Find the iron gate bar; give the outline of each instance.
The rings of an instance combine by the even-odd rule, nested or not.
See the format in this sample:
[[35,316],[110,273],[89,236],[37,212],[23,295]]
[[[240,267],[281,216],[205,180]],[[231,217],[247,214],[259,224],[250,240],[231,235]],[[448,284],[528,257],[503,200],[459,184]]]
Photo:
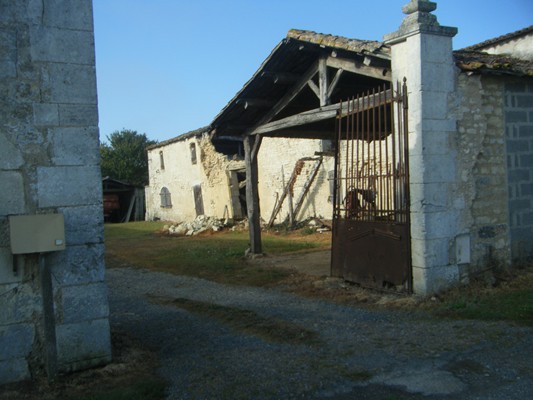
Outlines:
[[367,91],[339,104],[336,123],[335,148],[333,233],[332,274],[368,286],[380,288],[391,286],[408,291],[412,290],[411,275],[408,154],[407,121],[407,87],[405,82],[389,89],[385,85]]

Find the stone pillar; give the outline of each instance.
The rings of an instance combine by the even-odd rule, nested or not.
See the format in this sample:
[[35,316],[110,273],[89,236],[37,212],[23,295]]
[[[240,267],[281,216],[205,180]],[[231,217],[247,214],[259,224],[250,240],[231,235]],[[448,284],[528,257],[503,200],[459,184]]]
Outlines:
[[413,268],[413,288],[415,293],[425,295],[439,291],[459,280],[459,271],[455,258],[456,240],[464,258],[468,256],[469,246],[468,238],[463,235],[458,236],[457,225],[461,199],[455,197],[456,177],[456,152],[453,139],[456,132],[456,122],[450,114],[448,105],[450,96],[455,91],[455,75],[452,51],[452,38],[457,32],[456,28],[440,26],[432,12],[436,9],[436,3],[422,0],[413,0],[402,9],[407,15],[398,31],[385,36],[385,43],[391,46],[392,72],[393,82],[407,80],[409,99],[409,146],[410,168],[412,264]]
[[17,0],[0,2],[0,139],[0,384],[27,379],[42,367],[54,336],[45,334],[42,299],[43,294],[38,284],[40,270],[36,254],[12,256],[11,252],[9,216],[21,214],[31,215],[60,213],[64,215],[66,250],[47,253],[40,258],[51,271],[55,319],[55,333],[58,367],[60,371],[71,371],[108,363],[111,359],[111,348],[107,288],[105,282],[102,199],[92,5],[92,0]]

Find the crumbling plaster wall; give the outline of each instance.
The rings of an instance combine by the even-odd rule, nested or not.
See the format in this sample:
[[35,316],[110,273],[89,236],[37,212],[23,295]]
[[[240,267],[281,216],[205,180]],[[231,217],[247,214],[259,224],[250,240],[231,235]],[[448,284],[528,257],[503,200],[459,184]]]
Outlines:
[[92,0],[0,0],[0,188],[0,341],[0,384],[28,378],[44,365],[43,314],[37,255],[18,256],[19,266],[15,271],[10,248],[8,215],[59,213],[64,214],[66,250],[47,254],[45,260],[52,270],[58,362],[60,370],[66,371],[89,367],[111,361],[111,350],[107,290],[104,278],[104,262],[102,188],[99,163],[98,121],[92,11]]
[[[198,185],[201,187],[204,212],[207,216],[222,218],[227,217],[233,218],[233,209],[231,205],[231,196],[227,172],[231,167],[236,167],[240,164],[244,165],[242,161],[229,160],[227,156],[217,152],[210,140],[209,135],[205,134],[176,141],[163,146],[157,147],[148,151],[149,177],[150,181],[146,191],[147,220],[157,219],[176,222],[191,221],[196,218],[196,213],[193,187]],[[161,207],[160,191],[163,187],[167,187],[170,192],[172,201],[172,207]],[[194,144],[196,151],[196,163],[192,162],[190,146]],[[164,168],[161,168],[160,152],[164,160]]]
[[[507,266],[510,262],[509,216],[507,178],[504,109],[504,81],[500,78],[460,73],[457,79],[457,92],[455,108],[458,129],[456,146],[457,152],[457,200],[463,207],[459,220],[459,235],[466,234],[470,242],[470,257],[464,257],[470,263],[459,264],[461,275],[465,280],[470,274],[497,266]],[[455,252],[451,252],[453,261]]]
[[[289,181],[298,160],[305,157],[314,157],[316,152],[321,152],[330,148],[324,149],[323,140],[311,139],[274,138],[264,137],[258,155],[259,183],[259,193],[261,213],[261,217],[265,222],[269,221],[277,199],[281,198],[285,187]],[[316,177],[304,201],[300,212],[295,219],[302,220],[311,217],[331,219],[333,207],[328,178],[328,173],[334,169],[334,157],[324,157],[323,162],[319,169]],[[293,196],[293,203],[295,203],[302,190],[304,184],[314,163],[313,161],[306,161],[294,185]],[[289,201],[287,197],[274,223],[282,223],[289,215]]]

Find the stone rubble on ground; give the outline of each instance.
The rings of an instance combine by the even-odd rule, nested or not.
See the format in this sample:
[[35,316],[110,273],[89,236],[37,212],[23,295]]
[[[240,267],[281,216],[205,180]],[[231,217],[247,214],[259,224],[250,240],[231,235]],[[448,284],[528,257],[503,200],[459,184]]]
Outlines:
[[174,224],[164,225],[163,230],[165,232],[172,235],[193,236],[209,230],[216,232],[225,227],[232,226],[234,222],[230,219],[220,219],[203,215],[196,217],[194,221],[178,223]]

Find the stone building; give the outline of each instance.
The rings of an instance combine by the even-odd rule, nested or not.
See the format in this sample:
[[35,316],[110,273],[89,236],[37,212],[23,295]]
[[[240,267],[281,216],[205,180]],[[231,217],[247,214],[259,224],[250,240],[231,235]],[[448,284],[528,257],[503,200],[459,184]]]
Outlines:
[[[200,215],[225,219],[241,220],[246,216],[246,201],[245,190],[246,178],[242,140],[215,138],[206,127],[148,147],[149,185],[145,188],[146,200],[146,219],[180,222],[191,221]],[[271,218],[273,223],[289,222],[290,209],[292,209],[294,221],[300,221],[310,217],[331,218],[332,207],[328,177],[332,168],[332,157],[324,157],[315,153],[323,154],[324,144],[321,140],[284,139],[265,139],[259,153],[259,189],[264,222],[268,223]],[[292,175],[296,176],[289,195],[281,201]],[[309,189],[304,192],[304,187],[309,180]],[[301,196],[300,206],[295,209]],[[313,174],[315,166],[318,170]]]
[[[365,221],[346,217],[348,188],[343,189],[340,181],[353,166],[338,167],[324,163],[316,191],[309,196],[308,215],[334,216],[332,275],[379,287],[393,285],[421,294],[429,294],[466,281],[477,274],[525,261],[533,256],[533,135],[533,65],[531,54],[533,47],[533,26],[462,50],[453,51],[452,40],[458,29],[439,25],[434,13],[436,2],[413,0],[402,9],[406,16],[399,29],[380,42],[365,41],[294,30],[276,47],[254,75],[205,130],[213,140],[224,137],[243,141],[246,172],[246,203],[252,253],[261,253],[260,224],[269,220],[273,199],[283,186],[274,182],[289,180],[291,165],[301,157],[332,150],[324,144],[335,136],[335,123],[348,115],[372,117],[357,126],[368,130],[347,140],[332,141],[338,166],[346,148],[367,148],[369,143],[378,143],[362,155],[362,164],[372,161],[376,167],[365,179],[355,202],[367,203],[375,211],[377,202],[392,204],[407,203],[407,235],[402,237],[393,232],[397,222],[398,210],[376,211]],[[401,163],[376,161],[377,155],[391,139],[391,130],[405,130],[406,154]],[[376,170],[388,168],[390,185],[395,185],[399,168],[406,168],[407,185],[400,200],[394,195],[384,200],[384,190],[370,185],[378,178]],[[404,243],[401,253],[406,265],[405,273],[392,278],[393,262],[378,268],[375,263],[386,258],[390,244],[383,245],[385,237]],[[355,95],[364,111],[351,112],[343,102]],[[404,126],[392,121],[400,111],[388,114],[396,103],[405,110]],[[361,237],[365,251],[356,254],[349,251]],[[397,85],[406,81],[406,93]],[[385,114],[372,114],[382,106]],[[367,269],[361,270],[361,262],[367,262]],[[367,222],[383,224],[370,227]],[[206,185],[199,179],[194,185]],[[190,183],[187,195],[192,199]]]
[[5,1],[0,2],[0,183],[0,343],[0,384],[29,378],[44,369],[51,378],[58,372],[75,370],[110,362],[111,351],[107,289],[104,280],[102,190],[99,161],[98,121],[92,7],[92,0],[29,0]]

